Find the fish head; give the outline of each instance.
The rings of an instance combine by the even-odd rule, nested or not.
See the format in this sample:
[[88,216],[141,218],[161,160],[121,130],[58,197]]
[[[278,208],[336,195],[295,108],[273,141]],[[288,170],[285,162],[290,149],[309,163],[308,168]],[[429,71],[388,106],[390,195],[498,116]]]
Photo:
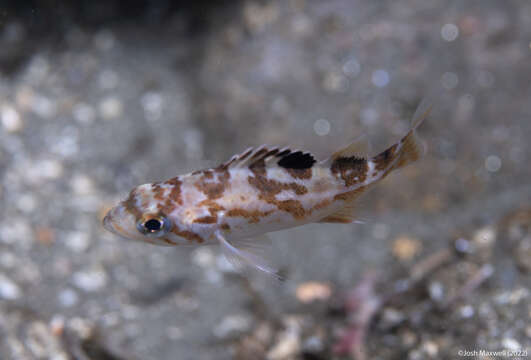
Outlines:
[[[150,184],[145,184],[137,187],[132,190],[127,198],[108,211],[103,220],[103,227],[107,230],[122,237],[133,240],[146,242],[157,245],[169,246],[190,243],[188,240],[178,235],[180,225],[178,217],[174,215],[175,206],[163,206],[167,203],[161,195],[157,195],[156,185]],[[170,209],[171,213],[166,213]]]

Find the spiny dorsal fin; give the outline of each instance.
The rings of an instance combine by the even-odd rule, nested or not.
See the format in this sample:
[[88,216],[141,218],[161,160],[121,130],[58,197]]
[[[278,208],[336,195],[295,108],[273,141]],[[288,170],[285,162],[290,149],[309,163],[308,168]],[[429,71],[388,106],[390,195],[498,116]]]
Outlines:
[[294,151],[287,148],[280,149],[276,147],[272,148],[268,148],[267,146],[261,146],[257,148],[250,148],[240,154],[233,156],[229,161],[219,166],[223,168],[250,167],[254,164],[259,163],[263,161],[265,165],[277,165],[281,167],[292,169],[302,169],[311,168],[316,161],[310,153],[304,153],[298,150]]

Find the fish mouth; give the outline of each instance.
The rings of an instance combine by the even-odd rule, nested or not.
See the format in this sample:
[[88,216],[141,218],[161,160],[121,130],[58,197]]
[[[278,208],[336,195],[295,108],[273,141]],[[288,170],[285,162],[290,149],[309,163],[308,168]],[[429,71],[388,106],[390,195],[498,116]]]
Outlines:
[[105,216],[102,222],[104,228],[108,231],[112,233],[116,234],[116,231],[113,225],[113,224],[111,212],[110,210]]

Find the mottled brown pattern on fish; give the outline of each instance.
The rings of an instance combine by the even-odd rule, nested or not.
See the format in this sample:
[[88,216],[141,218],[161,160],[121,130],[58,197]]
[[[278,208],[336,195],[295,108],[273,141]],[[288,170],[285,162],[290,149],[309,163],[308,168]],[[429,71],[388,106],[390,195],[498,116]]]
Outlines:
[[327,199],[325,199],[318,203],[313,206],[311,210],[319,210],[323,208],[325,208],[331,204],[331,200]]
[[186,239],[191,242],[195,242],[200,243],[204,242],[203,238],[197,234],[191,231],[185,230],[180,230],[176,228],[171,231],[176,235]]
[[294,182],[290,183],[285,183],[270,179],[263,176],[254,176],[256,177],[249,176],[248,179],[249,184],[250,184],[258,190],[263,198],[268,198],[273,197],[278,194],[284,190],[290,190],[294,191],[296,195],[303,195],[307,193],[308,189],[303,185]]
[[167,238],[163,238],[162,240],[166,243],[170,245],[176,245],[178,244],[173,241]]
[[250,223],[257,223],[259,222],[261,217],[265,217],[273,213],[275,211],[269,210],[271,211],[248,210],[239,208],[235,208],[227,211],[226,216],[231,217],[242,217],[248,219],[249,224]]
[[194,220],[193,223],[212,224],[216,223],[218,218],[217,216],[204,216]]
[[284,168],[293,178],[300,179],[311,179],[312,177],[312,168],[300,169]]
[[306,213],[306,211],[299,200],[281,200],[283,201],[274,200],[272,201],[267,201],[270,203],[275,205],[281,210],[289,213],[294,216],[293,217],[297,219],[301,219],[305,217]]
[[138,208],[136,204],[136,191],[132,190],[129,195],[129,196],[123,203],[123,205],[127,211],[133,215],[136,219],[140,219],[142,216],[142,212]]
[[396,150],[399,144],[395,144],[390,147],[375,157],[374,156],[373,160],[375,164],[375,169],[379,171],[385,170],[395,159],[397,154],[396,155]]
[[[305,186],[295,182],[287,183],[277,181],[266,177],[267,173],[265,168],[265,164],[262,160],[255,163],[250,168],[254,175],[248,177],[248,183],[260,192],[259,199],[276,206],[280,210],[290,213],[297,219],[303,218],[306,214],[305,210],[299,200],[277,200],[275,196],[284,190],[292,190],[297,195],[303,195],[309,192]],[[258,222],[259,219],[252,217],[253,222]]]
[[367,186],[363,186],[354,190],[338,194],[334,196],[334,200],[337,200],[350,201],[354,199],[358,196],[360,195],[366,190]]
[[163,201],[164,199],[163,194],[164,196],[164,190],[159,182],[152,184],[153,197],[154,199],[159,201]]
[[216,171],[218,174],[218,182],[213,182],[205,181],[205,179],[213,179],[213,171],[209,170],[203,171],[202,176],[194,185],[198,190],[202,192],[210,199],[217,199],[222,197],[225,190],[229,185],[230,173],[228,170],[221,168],[217,168]]
[[171,186],[171,190],[169,194],[169,199],[174,202],[180,205],[182,205],[182,199],[181,188],[182,182],[179,177],[176,177],[166,181],[165,184],[166,184]]
[[345,186],[349,187],[356,184],[365,181],[368,169],[367,162],[365,159],[359,158],[354,156],[352,157],[340,157],[334,160],[331,166],[331,170],[334,176],[339,177],[345,182]]
[[[166,216],[174,211],[178,206],[182,205],[181,190],[181,186],[182,182],[177,178],[173,178],[163,183],[171,186],[168,196],[165,199],[161,197],[160,199],[157,198],[157,192],[155,192],[154,199],[159,200],[159,203],[157,205],[157,210],[162,214]],[[164,189],[159,186],[157,187],[161,190],[155,190],[162,193]]]

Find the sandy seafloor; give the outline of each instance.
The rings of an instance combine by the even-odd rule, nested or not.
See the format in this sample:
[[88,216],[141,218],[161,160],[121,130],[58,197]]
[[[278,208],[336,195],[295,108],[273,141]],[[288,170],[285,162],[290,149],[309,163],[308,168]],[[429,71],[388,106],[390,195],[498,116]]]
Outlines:
[[[531,145],[531,1],[347,1],[276,1],[197,2],[111,2],[37,1],[0,4],[0,359],[155,359],[159,360],[290,359],[456,359],[466,350],[514,351],[531,347]],[[364,225],[315,224],[271,234],[274,255],[288,278],[281,284],[253,273],[243,278],[231,272],[214,248],[178,249],[125,241],[105,232],[100,223],[103,212],[135,186],[216,164],[254,144],[289,145],[311,151],[320,159],[363,133],[370,138],[376,153],[403,135],[419,100],[440,86],[433,114],[419,131],[430,149],[422,161],[389,177],[360,202],[359,213]]]

